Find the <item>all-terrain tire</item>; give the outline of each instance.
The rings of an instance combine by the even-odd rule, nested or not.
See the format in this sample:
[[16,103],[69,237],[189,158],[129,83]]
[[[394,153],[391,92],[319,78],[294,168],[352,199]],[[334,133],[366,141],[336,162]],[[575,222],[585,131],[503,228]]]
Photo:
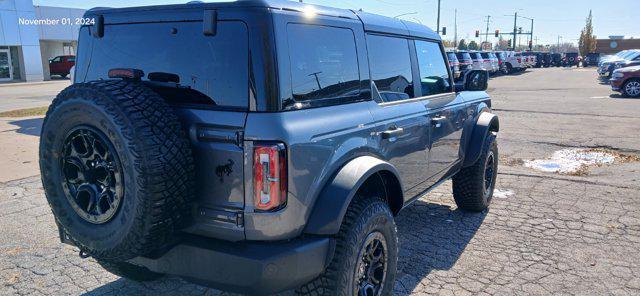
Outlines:
[[[159,96],[141,83],[118,80],[101,80],[71,85],[63,90],[51,104],[44,120],[40,143],[40,162],[41,176],[46,197],[58,224],[82,252],[97,259],[114,262],[123,261],[152,252],[173,242],[175,231],[180,228],[188,215],[189,202],[193,195],[194,163],[191,149],[186,134],[171,107]],[[88,129],[102,137],[112,147],[121,167],[121,198],[117,210],[107,222],[95,223],[80,215],[69,194],[68,178],[63,171],[63,157],[71,132],[79,127]]]
[[[498,150],[496,138],[496,134],[490,131],[486,138],[480,155],[477,161],[471,166],[461,169],[452,179],[453,195],[458,208],[464,211],[475,212],[480,212],[486,209],[489,205],[492,198],[498,171]],[[487,176],[487,169],[491,169],[491,176]]]
[[164,276],[163,274],[153,272],[146,268],[141,266],[136,265],[126,262],[113,262],[107,261],[97,260],[98,264],[102,266],[104,269],[113,274],[127,279],[140,282],[151,281],[158,279]]
[[336,248],[331,262],[323,273],[319,277],[297,289],[298,295],[336,295],[347,296],[356,295],[353,291],[356,284],[355,271],[360,255],[360,250],[368,237],[373,233],[381,233],[385,238],[387,245],[387,255],[386,276],[379,295],[391,295],[396,275],[398,246],[397,231],[393,216],[387,204],[381,199],[374,197],[356,197],[348,209],[336,239]]

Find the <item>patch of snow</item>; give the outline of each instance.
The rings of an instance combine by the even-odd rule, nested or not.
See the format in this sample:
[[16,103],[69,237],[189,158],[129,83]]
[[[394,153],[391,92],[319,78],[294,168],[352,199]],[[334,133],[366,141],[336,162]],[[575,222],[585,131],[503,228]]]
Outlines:
[[506,190],[494,189],[493,196],[493,197],[498,198],[505,199],[510,197],[514,195],[514,192],[511,190]]
[[566,173],[572,173],[578,171],[581,167],[586,166],[609,164],[613,163],[615,160],[615,155],[601,151],[592,151],[585,149],[565,149],[554,152],[550,159],[526,160],[524,162],[524,166],[545,172]]

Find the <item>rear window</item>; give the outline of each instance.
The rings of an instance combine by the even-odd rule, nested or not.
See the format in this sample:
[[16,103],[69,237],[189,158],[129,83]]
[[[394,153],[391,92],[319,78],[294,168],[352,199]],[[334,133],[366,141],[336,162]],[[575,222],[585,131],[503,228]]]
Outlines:
[[484,58],[489,58],[490,57],[488,53],[482,52],[484,53],[480,53],[481,57]]
[[448,60],[451,62],[458,61],[458,60],[455,53],[449,52],[447,52]]
[[93,38],[94,45],[86,80],[106,79],[108,70],[115,68],[136,68],[144,71],[145,75],[155,72],[178,75],[179,83],[170,87],[163,87],[159,93],[171,103],[200,103],[219,107],[246,110],[248,106],[249,81],[248,76],[248,35],[246,25],[238,21],[218,21],[216,34],[212,36],[204,36],[201,22],[150,23],[140,24],[106,25],[103,38]]
[[457,53],[456,55],[459,60],[470,60],[472,59],[469,53],[463,52],[465,53]]
[[360,93],[360,81],[357,54],[354,35],[350,29],[324,26],[295,24],[288,24],[287,29],[289,44],[289,53],[293,99],[297,102],[304,102],[311,104],[320,99],[328,100],[358,98]]

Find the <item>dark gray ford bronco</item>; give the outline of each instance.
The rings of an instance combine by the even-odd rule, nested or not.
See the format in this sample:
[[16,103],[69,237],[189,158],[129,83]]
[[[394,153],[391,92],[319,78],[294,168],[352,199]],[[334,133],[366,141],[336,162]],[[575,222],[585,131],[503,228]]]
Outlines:
[[108,271],[135,280],[152,280],[164,274],[177,275],[191,281],[232,291],[264,294],[293,289],[302,294],[347,295],[389,295],[393,289],[399,245],[393,216],[445,180],[453,179],[453,196],[460,210],[483,211],[490,205],[497,174],[498,155],[496,137],[499,127],[498,118],[491,113],[486,71],[472,71],[456,86],[439,35],[421,25],[362,12],[308,5],[295,2],[262,0],[225,3],[203,3],[118,9],[96,8],[85,13],[92,23],[81,28],[74,84],[61,92],[46,113],[40,146],[40,163],[43,185],[63,242],[77,246],[82,257],[92,257]]

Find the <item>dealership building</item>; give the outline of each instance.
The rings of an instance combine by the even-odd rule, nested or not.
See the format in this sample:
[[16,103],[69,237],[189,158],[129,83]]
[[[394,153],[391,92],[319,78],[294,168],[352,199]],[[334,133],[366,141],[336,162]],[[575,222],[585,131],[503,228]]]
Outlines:
[[77,44],[78,31],[81,25],[76,24],[76,19],[81,19],[85,11],[81,9],[41,6],[34,6],[31,0],[0,0],[0,83],[7,82],[40,81],[50,79],[49,68],[49,60],[61,55],[75,55]]

